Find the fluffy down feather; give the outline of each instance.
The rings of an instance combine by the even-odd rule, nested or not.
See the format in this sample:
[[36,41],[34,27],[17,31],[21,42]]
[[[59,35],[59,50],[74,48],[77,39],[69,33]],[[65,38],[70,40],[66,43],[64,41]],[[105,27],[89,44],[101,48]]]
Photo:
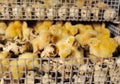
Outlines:
[[109,8],[110,9],[106,9],[103,16],[105,17],[103,18],[107,21],[114,20],[117,14],[115,9]]
[[79,8],[75,6],[72,6],[70,9],[70,14],[69,12],[70,15],[69,16],[73,19],[78,19],[79,17]]
[[56,23],[56,24],[51,26],[49,29],[50,33],[54,35],[58,35],[59,36],[60,35],[61,37],[62,31],[62,24],[63,23],[60,22]]
[[100,57],[105,58],[112,57],[113,51],[114,53],[118,45],[116,41],[115,40],[111,38],[101,39],[96,38],[92,38],[88,41],[89,43],[88,44],[90,47],[90,54],[92,54],[96,56],[102,58]]
[[5,32],[5,37],[8,38],[20,37],[21,39],[22,35],[22,25],[20,21],[14,21],[16,22],[11,22],[7,28]]
[[84,20],[85,21],[90,19],[90,13],[91,13],[89,8],[87,6],[83,6],[81,10],[81,16],[82,20]]
[[91,38],[95,37],[97,34],[94,30],[88,30],[90,31],[85,32],[87,33],[81,34],[76,35],[76,38],[79,43],[83,46],[87,44],[87,41]]
[[5,29],[6,31],[7,26],[4,22],[0,22],[0,34],[5,34]]
[[81,24],[77,25],[79,29],[80,33],[81,34],[76,35],[76,38],[79,43],[84,46],[84,45],[88,44],[86,42],[91,38],[95,37],[97,34],[98,33],[94,30],[93,29],[91,25],[79,25]]
[[93,24],[95,31],[98,33],[97,38],[101,39],[110,38],[110,31],[106,28],[104,22],[101,26],[101,24]]
[[52,26],[53,22],[51,21],[46,21],[42,22],[38,22],[35,28],[35,30],[38,34],[39,33],[44,30],[49,30],[50,26]]
[[[80,51],[76,47],[72,46],[74,44],[75,41],[75,38],[73,36],[69,36],[58,42],[56,45],[57,45],[57,47],[59,51],[58,54],[59,54],[60,58],[65,59],[65,58],[69,58],[69,57],[73,58],[73,60],[72,59],[73,63],[84,63],[83,59],[80,58],[83,58],[84,56],[83,56],[83,51],[82,50]],[[67,60],[67,63],[71,63],[71,60]],[[81,60],[80,59],[81,59]],[[73,61],[74,60],[74,61]]]
[[41,31],[40,35],[36,38],[31,41],[31,43],[33,47],[33,51],[36,52],[39,50],[42,50],[48,43],[49,45],[49,43],[51,39],[51,33],[50,35],[49,31],[43,31],[45,30]]
[[85,34],[87,31],[92,30],[93,30],[92,26],[90,25],[76,24],[78,25],[74,25],[79,28],[80,34]]
[[26,22],[23,22],[22,28],[23,40],[29,40],[30,38],[30,28],[28,28],[28,26]]
[[78,28],[77,27],[72,25],[70,22],[66,22],[65,24],[65,28],[66,28],[69,34],[74,36],[75,35],[78,33]]
[[62,37],[62,23],[58,22],[57,24],[53,25],[49,28],[50,33],[54,36],[52,37],[56,37],[52,40],[55,40],[52,42],[56,42],[55,43],[61,39]]
[[47,8],[46,11],[47,18],[50,20],[53,20],[56,15],[56,9],[54,8]]

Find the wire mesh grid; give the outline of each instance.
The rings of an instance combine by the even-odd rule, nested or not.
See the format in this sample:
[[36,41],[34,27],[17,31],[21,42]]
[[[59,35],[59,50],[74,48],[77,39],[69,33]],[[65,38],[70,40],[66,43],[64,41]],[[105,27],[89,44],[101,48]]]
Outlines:
[[[48,58],[46,59],[42,58],[36,59],[14,59],[10,58],[12,59],[1,59],[0,62],[0,69],[1,67],[0,76],[1,84],[120,84],[120,58],[118,59],[119,58],[97,59],[83,58],[85,59],[80,58],[79,60],[84,60],[85,62],[84,64],[80,64],[80,63],[77,64],[73,63],[73,60],[77,61],[74,59],[68,59],[64,60],[55,58],[53,59]],[[34,64],[36,61],[40,63],[38,65]],[[31,67],[34,69],[28,70]],[[70,62],[66,62],[69,60],[71,60]],[[4,62],[6,62],[7,63],[3,65]],[[29,62],[29,66],[28,64]]]
[[0,19],[3,20],[62,20],[85,21],[111,21],[118,20],[119,6],[119,4],[120,0],[0,0]]
[[120,36],[120,28],[119,28],[112,24],[110,24],[109,23],[108,28],[111,32],[112,34],[116,36]]

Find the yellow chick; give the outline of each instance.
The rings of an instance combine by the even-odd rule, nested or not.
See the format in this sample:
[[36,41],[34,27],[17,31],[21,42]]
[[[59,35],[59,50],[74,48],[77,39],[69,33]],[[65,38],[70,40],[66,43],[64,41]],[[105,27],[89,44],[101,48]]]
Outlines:
[[49,43],[51,40],[51,35],[49,31],[48,31],[42,30],[44,31],[41,31],[40,35],[36,38],[31,41],[31,43],[33,47],[33,51],[36,52],[39,50],[42,50],[48,43],[49,45]]
[[96,56],[101,58],[105,58],[112,57],[112,55],[115,51],[118,45],[116,41],[115,40],[111,38],[101,39],[95,38],[91,38],[88,42],[88,44],[90,48],[90,54],[92,54]]
[[71,40],[67,38],[72,38],[74,36],[68,37],[70,36],[66,37],[56,43],[57,47],[59,51],[59,53],[57,54],[59,54],[61,58],[65,58],[69,55],[71,54],[72,50],[70,47],[72,44],[74,39],[72,40]]
[[69,36],[68,30],[67,30],[65,26],[62,26],[62,34],[61,35],[64,39],[65,36]]
[[12,74],[12,77],[15,78],[22,78],[24,73],[23,71],[24,71],[25,66],[18,62],[18,60],[12,60],[10,63],[10,70]]
[[97,38],[103,39],[110,38],[110,31],[109,30],[104,28],[103,30],[101,27],[102,32],[101,33],[97,35]]
[[49,29],[50,33],[54,35],[58,35],[58,36],[62,34],[62,23],[57,22],[56,24],[51,26]]
[[[78,63],[79,62],[79,63],[83,63],[83,59],[81,61],[80,60],[78,61],[78,57],[79,59],[85,57],[83,56],[83,51],[79,51],[79,50],[77,50],[77,48],[72,45],[74,44],[75,38],[74,36],[68,36],[68,37],[61,40],[56,44],[59,51],[58,54],[59,54],[60,58],[65,59],[65,58],[69,58],[70,57],[74,59],[74,63]],[[69,63],[71,62],[71,60],[67,61]],[[77,60],[77,61],[76,60]],[[79,61],[80,61],[80,62]]]
[[68,59],[67,63],[68,63],[71,64],[69,63],[78,64],[84,64],[84,54],[83,50],[80,50],[80,51],[75,48],[73,48],[72,53],[70,56],[71,59],[73,59],[69,61]]
[[35,68],[33,67],[39,67],[39,63],[37,59],[38,57],[38,56],[32,53],[30,53],[26,52],[26,53],[21,54],[18,59],[18,63],[25,66],[25,63],[28,70]]
[[16,22],[11,22],[8,26],[8,27],[5,32],[5,37],[8,38],[13,38],[18,36],[20,39],[22,36],[22,25],[20,21],[14,21]]
[[104,22],[101,26],[101,24],[93,24],[95,31],[98,32],[97,38],[103,39],[111,37],[110,36],[110,31],[106,28]]
[[43,23],[39,22],[36,26],[35,30],[38,34],[39,33],[43,30],[50,30],[48,29],[52,26],[53,22],[51,21],[44,21]]
[[5,34],[5,31],[7,27],[6,23],[2,22],[0,22],[0,34]]
[[[6,58],[10,58],[10,53],[8,52],[1,52],[0,55],[0,65],[2,65],[2,67],[0,67],[0,78],[3,72],[4,72],[8,70],[9,64],[9,60]],[[2,73],[1,73],[1,72],[2,72]]]
[[88,31],[94,30],[93,29],[91,25],[86,25],[78,24],[80,25],[76,25],[79,29],[80,34],[83,34],[87,32]]
[[56,38],[54,38],[55,42],[55,43],[61,39],[62,37],[62,27],[61,23],[57,23],[57,24],[51,26],[49,30],[50,32],[53,36],[54,37]]
[[72,49],[70,49],[68,45],[65,43],[61,44],[63,43],[59,43],[58,45],[57,43],[58,50],[59,48],[59,53],[58,53],[60,57],[60,58],[65,59],[63,58],[67,58],[67,56],[68,56],[72,53]]
[[75,35],[79,32],[77,27],[72,25],[70,22],[66,22],[65,25],[66,30],[67,28],[68,34],[75,36],[73,35]]
[[83,34],[79,34],[75,36],[77,40],[82,46],[86,45],[88,40],[91,38],[96,37],[97,33],[96,31],[92,30],[85,30],[87,31],[83,33],[82,31]]
[[41,26],[43,23],[43,21],[39,21],[35,23],[37,24],[34,26],[34,29],[37,33],[39,26]]
[[29,40],[30,38],[30,28],[28,28],[28,24],[25,22],[23,22],[22,28],[23,40]]
[[110,31],[106,28],[104,22],[101,26],[101,24],[93,24],[95,31],[99,32],[98,33],[97,38],[103,39],[101,38],[105,39],[103,38],[109,38],[110,36]]

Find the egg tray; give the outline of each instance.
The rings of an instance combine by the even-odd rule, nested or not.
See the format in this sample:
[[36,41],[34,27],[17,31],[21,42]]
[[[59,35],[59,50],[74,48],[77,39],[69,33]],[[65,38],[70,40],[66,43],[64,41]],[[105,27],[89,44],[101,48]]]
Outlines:
[[[0,0],[0,20],[60,20],[81,21],[112,21],[117,21],[118,19],[119,8],[120,0],[101,0],[101,2],[98,0],[81,0],[84,2],[78,3],[81,4],[83,5],[79,7],[78,8],[79,4],[78,6],[77,0],[57,0],[52,2],[53,6],[52,7],[49,3],[46,7],[44,0]],[[97,4],[99,5],[96,5]]]
[[[46,59],[42,58],[36,59],[30,59],[32,63],[34,60],[38,60],[40,64],[39,67],[39,68],[34,67],[34,64],[30,66],[33,66],[33,69],[29,71],[27,71],[26,64],[22,65],[21,66],[25,66],[25,68],[23,72],[16,72],[13,74],[24,74],[22,78],[13,78],[12,75],[13,73],[9,70],[5,72],[2,72],[2,69],[0,75],[3,77],[0,77],[1,83],[2,84],[120,84],[120,59],[116,58],[112,57],[114,58],[109,58],[105,59],[101,58],[102,59],[96,59],[84,58],[85,63],[83,64],[73,64],[72,62],[68,64],[66,61],[69,60],[76,60],[74,59],[67,59],[62,62],[64,63],[59,63],[60,59],[56,58],[52,59],[53,58],[49,59],[48,58]],[[14,59],[10,58],[12,59],[4,59],[10,62],[11,61],[16,60],[18,59]],[[15,67],[17,67],[16,69],[18,70],[18,67],[20,67],[20,65],[16,64]],[[10,67],[11,67],[11,65],[5,65],[3,66]],[[23,59],[21,59],[25,61],[29,59]],[[1,62],[3,59],[0,59]],[[43,72],[43,68],[45,69]],[[1,64],[0,67],[2,67]],[[84,59],[79,59],[82,60]],[[91,62],[92,59],[92,64]],[[14,68],[13,66],[12,68]]]

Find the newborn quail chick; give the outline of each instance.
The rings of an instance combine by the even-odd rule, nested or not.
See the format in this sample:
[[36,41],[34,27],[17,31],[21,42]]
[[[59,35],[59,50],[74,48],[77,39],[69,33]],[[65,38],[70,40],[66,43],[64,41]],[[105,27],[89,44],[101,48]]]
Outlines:
[[[80,65],[79,70],[79,75],[81,79],[84,79],[82,80],[79,79],[79,83],[80,81],[82,82],[85,82],[90,83],[91,79],[92,81],[92,76],[94,68],[92,67],[88,64],[83,64],[85,65]],[[81,84],[83,83],[80,83]]]
[[25,40],[29,41],[27,40],[30,40],[30,34],[31,30],[28,26],[27,22],[23,22],[22,27],[22,29],[23,41]]
[[44,19],[46,15],[44,6],[42,5],[44,4],[36,3],[31,6],[33,7],[35,12],[34,11],[36,18]]
[[48,44],[44,49],[45,50],[41,53],[41,57],[55,57],[57,54],[57,50],[56,45],[52,44]]
[[78,63],[83,64],[84,63],[83,56],[83,50],[81,49],[82,50],[77,50],[79,49],[75,46],[73,46],[73,45],[75,41],[75,37],[73,36],[69,36],[67,37],[62,39],[61,41],[57,42],[57,45],[56,43],[59,53],[58,51],[58,56],[59,54],[60,58],[64,59],[66,58],[70,58],[74,59],[72,61],[71,59],[66,61],[66,63],[71,64],[69,63],[77,64]]
[[68,10],[66,5],[61,6],[58,10],[58,15],[60,19],[65,20],[68,14]]
[[120,70],[119,72],[120,66],[119,68],[120,63],[119,65],[120,61],[120,59],[119,58],[115,59],[111,58],[113,59],[104,60],[104,64],[105,62],[107,64],[109,68],[109,72],[110,80],[112,84],[120,84],[120,80],[119,82],[120,76],[119,77],[120,74]]
[[84,76],[80,76],[75,75],[73,76],[74,82],[74,84],[78,84],[76,83],[81,84],[85,84],[85,77]]
[[104,19],[108,21],[116,19],[115,18],[117,13],[116,12],[114,9],[108,8],[110,9],[105,10],[104,15]]
[[[38,79],[39,75],[35,72],[33,71],[28,71],[27,76],[26,74],[26,79],[24,84],[35,84],[35,78],[37,77]],[[40,80],[40,79],[39,78],[39,80]]]
[[89,20],[90,18],[90,11],[88,7],[84,6],[83,6],[81,10],[81,16],[82,20]]
[[79,18],[79,8],[74,6],[73,5],[70,9],[70,14],[69,12],[70,18],[75,19]]
[[5,31],[7,27],[7,24],[3,22],[0,22],[0,34],[5,34]]
[[[90,48],[89,51],[90,49],[90,54],[92,54],[99,58],[106,58],[114,56],[113,55],[113,54],[118,46],[117,42],[113,39],[111,38],[101,39],[95,38],[91,38],[88,42],[88,44]],[[109,43],[108,44],[108,42],[109,42]]]
[[94,77],[94,83],[97,84],[105,84],[106,80],[107,82],[107,76],[106,78],[107,74],[107,67],[103,68],[101,63],[98,62],[95,66]]
[[8,38],[6,39],[11,38],[12,38],[12,39],[16,37],[22,38],[22,25],[20,21],[13,21],[15,22],[10,22],[5,32],[5,38]]
[[93,20],[97,21],[99,19],[99,15],[100,9],[96,7],[92,7],[94,8],[91,8],[91,12],[93,15]]
[[31,43],[33,47],[33,52],[36,52],[40,50],[44,49],[45,46],[48,45],[51,40],[51,36],[50,32],[45,30],[46,31],[43,30],[38,37],[32,40]]
[[46,11],[47,18],[50,20],[54,19],[55,15],[56,17],[56,12],[55,8],[50,7],[52,8],[47,8]]
[[18,19],[20,19],[22,16],[22,9],[20,5],[15,4],[11,4],[12,10],[13,18]]
[[5,4],[0,4],[1,6],[0,7],[3,7],[1,8],[0,8],[0,12],[2,16],[6,19],[9,19],[10,16],[9,11],[9,7],[8,3],[3,3]]
[[26,19],[28,19],[32,18],[32,13],[33,9],[31,5],[29,5],[23,4],[23,7],[25,14]]

